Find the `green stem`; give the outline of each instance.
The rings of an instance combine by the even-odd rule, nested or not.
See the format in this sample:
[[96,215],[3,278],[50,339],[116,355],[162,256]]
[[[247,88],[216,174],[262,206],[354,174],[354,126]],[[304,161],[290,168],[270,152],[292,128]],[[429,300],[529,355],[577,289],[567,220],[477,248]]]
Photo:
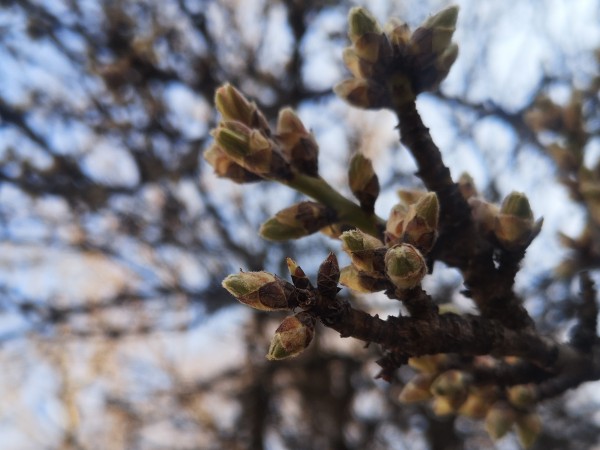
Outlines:
[[323,179],[320,177],[314,177],[299,173],[295,173],[292,179],[284,181],[285,184],[298,191],[303,193],[336,211],[339,222],[347,223],[358,228],[364,232],[381,239],[382,235],[382,230],[385,226],[385,222],[375,214],[365,212],[360,206],[344,197]]

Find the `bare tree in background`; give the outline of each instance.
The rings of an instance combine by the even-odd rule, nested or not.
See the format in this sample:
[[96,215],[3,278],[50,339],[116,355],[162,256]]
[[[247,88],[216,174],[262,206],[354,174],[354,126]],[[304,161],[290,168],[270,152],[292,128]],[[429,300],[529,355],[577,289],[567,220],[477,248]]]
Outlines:
[[[13,448],[215,449],[220,448],[484,448],[494,446],[479,422],[453,416],[438,417],[429,405],[402,405],[397,397],[415,373],[407,366],[393,372],[393,383],[374,380],[383,351],[320,328],[310,348],[296,359],[270,364],[263,358],[280,317],[242,312],[220,284],[227,274],[240,270],[285,273],[285,256],[294,256],[312,280],[329,250],[340,251],[334,240],[319,236],[278,244],[266,243],[255,235],[261,223],[284,207],[301,199],[293,191],[262,183],[239,186],[217,178],[200,156],[213,140],[209,133],[219,120],[213,101],[215,89],[228,81],[254,100],[271,124],[285,105],[298,110],[313,130],[321,148],[320,165],[328,179],[345,194],[345,166],[351,154],[359,150],[388,170],[378,172],[382,190],[379,203],[395,204],[394,189],[421,187],[408,160],[397,142],[390,116],[358,115],[336,102],[330,87],[344,76],[341,54],[347,43],[345,19],[352,3],[313,1],[54,1],[2,1],[2,58],[0,182],[2,347],[2,399],[0,431]],[[557,268],[528,278],[523,295],[539,330],[553,336],[564,332],[574,321],[587,322],[578,338],[588,343],[595,297],[582,304],[576,275],[584,268],[593,275],[598,263],[598,170],[590,156],[597,142],[598,79],[593,54],[580,66],[548,66],[518,100],[501,102],[497,96],[510,97],[510,88],[490,96],[472,94],[495,66],[483,63],[487,46],[474,56],[466,50],[460,80],[425,97],[449,122],[455,137],[448,147],[469,148],[487,163],[496,159],[476,130],[494,121],[514,138],[511,159],[531,154],[554,167],[572,202],[564,210],[585,211],[585,227],[561,238],[570,251]],[[587,448],[597,444],[598,429],[591,410],[579,413],[559,400],[544,403],[540,411],[545,427],[534,448]],[[463,4],[458,28],[485,41],[485,8],[475,2]],[[388,4],[377,12],[418,24],[440,5]],[[436,305],[461,298],[462,282],[455,276],[440,276],[429,290]],[[477,179],[477,188],[490,200],[501,200],[512,188],[500,179],[505,167]],[[351,301],[374,313],[398,314],[395,303],[361,297]],[[518,445],[511,434],[506,445]]]

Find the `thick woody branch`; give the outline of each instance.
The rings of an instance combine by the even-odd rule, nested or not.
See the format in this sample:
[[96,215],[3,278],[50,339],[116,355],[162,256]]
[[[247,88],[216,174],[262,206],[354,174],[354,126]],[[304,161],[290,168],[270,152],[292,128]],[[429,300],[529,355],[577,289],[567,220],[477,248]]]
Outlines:
[[512,287],[519,262],[524,253],[514,254],[503,254],[501,264],[496,268],[493,246],[478,233],[471,217],[470,208],[457,186],[452,180],[449,169],[444,164],[440,150],[433,141],[417,110],[415,100],[410,100],[397,106],[396,111],[399,121],[400,139],[403,145],[407,147],[415,159],[419,169],[417,173],[428,189],[437,193],[440,204],[440,235],[431,256],[461,270],[470,294],[484,317],[495,319],[512,329],[532,328],[533,322],[524,308],[521,301],[512,291]]

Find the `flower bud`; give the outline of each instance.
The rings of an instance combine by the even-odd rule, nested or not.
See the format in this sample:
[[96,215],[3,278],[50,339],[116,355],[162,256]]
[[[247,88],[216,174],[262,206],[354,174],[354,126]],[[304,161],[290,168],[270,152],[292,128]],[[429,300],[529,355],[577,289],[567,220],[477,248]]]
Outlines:
[[374,237],[355,229],[343,233],[340,237],[342,244],[342,249],[350,255],[353,265],[359,270],[369,273],[376,273],[382,271],[384,266],[383,261],[384,254],[377,249],[384,250],[384,244]]
[[512,192],[504,200],[499,213],[496,217],[494,229],[495,234],[499,242],[508,250],[518,250],[526,247],[539,232],[542,225],[542,221],[534,222],[533,213],[530,207],[528,199],[524,194],[516,192]]
[[278,277],[267,272],[261,271],[259,272],[242,272],[228,276],[222,281],[222,286],[239,301],[251,307],[259,310],[268,311],[291,309],[296,306],[294,303],[294,286]]
[[395,18],[391,18],[384,27],[384,31],[388,38],[392,46],[399,47],[401,48],[405,46],[409,43],[411,34],[409,26],[405,23]]
[[375,17],[366,9],[362,7],[353,7],[349,12],[348,20],[349,24],[349,38],[354,44],[358,39],[366,34],[378,34],[382,31]]
[[341,269],[339,283],[357,292],[364,293],[378,292],[387,289],[389,286],[389,281],[384,278],[380,278],[358,270],[354,265],[349,265]]
[[444,397],[448,405],[455,411],[463,404],[467,397],[468,393],[468,378],[464,372],[457,370],[448,370],[436,377],[431,386],[431,393],[437,397]]
[[404,231],[404,227],[405,219],[408,213],[408,208],[404,204],[400,203],[393,206],[388,217],[386,225],[385,238],[386,244],[390,244],[398,241],[402,238]]
[[317,277],[317,288],[321,296],[325,298],[334,298],[340,290],[338,286],[340,278],[340,270],[337,258],[334,253],[330,253],[326,259],[321,264],[318,270]]
[[279,113],[277,128],[277,141],[280,143],[283,154],[287,156],[292,165],[302,173],[312,176],[318,176],[318,145],[315,140],[313,135],[307,131],[300,119],[291,108],[284,108]]
[[270,360],[279,360],[296,356],[306,349],[313,339],[315,330],[315,319],[306,312],[301,312],[295,315],[285,318],[276,330],[271,342],[266,358]]
[[226,153],[217,145],[213,143],[204,153],[204,158],[213,168],[216,174],[220,177],[228,178],[237,183],[246,183],[258,181],[262,179],[261,177],[252,172],[248,171],[228,157]]
[[288,257],[286,261],[294,286],[299,289],[308,289],[312,287],[311,283],[303,270],[295,261]]
[[534,444],[537,438],[541,434],[542,428],[542,423],[538,413],[533,412],[518,415],[516,422],[516,426],[517,436],[523,448],[528,449]]
[[215,93],[215,103],[218,110],[226,121],[237,121],[251,128],[256,128],[266,132],[269,128],[266,120],[254,103],[248,101],[244,95],[228,82],[217,89]]
[[424,374],[417,374],[404,386],[399,396],[399,402],[406,404],[420,402],[428,400],[433,397],[432,396],[430,389],[433,380],[433,376]]
[[372,161],[359,154],[355,154],[352,158],[350,162],[348,175],[350,188],[355,197],[359,200],[362,209],[368,212],[373,212],[375,202],[379,194],[380,188],[378,178],[373,169]]
[[360,58],[353,47],[346,47],[343,52],[343,59],[344,63],[349,70],[356,78],[360,79],[364,79],[368,78],[372,76],[374,71],[374,67],[372,63],[369,62],[364,59]]
[[229,121],[221,123],[217,128],[212,131],[213,136],[218,144],[230,158],[239,163],[250,153],[250,135],[252,131],[249,127],[239,122]]
[[495,400],[495,397],[480,393],[481,389],[479,389],[474,392],[470,392],[464,402],[458,410],[458,414],[474,419],[479,420],[485,418],[490,408]]
[[404,242],[410,243],[425,253],[429,252],[433,246],[437,237],[437,230],[439,219],[439,204],[437,196],[435,192],[429,192],[422,197],[413,205],[409,206],[409,211],[404,221],[404,233],[403,238]]
[[319,203],[308,201],[304,201],[282,210],[262,224],[259,233],[265,239],[277,241],[300,238],[312,234],[332,222],[334,214],[328,207]]
[[512,427],[516,419],[516,414],[513,408],[504,402],[496,402],[489,410],[486,416],[485,423],[485,428],[489,435],[493,440],[497,440],[504,436]]
[[334,87],[334,91],[338,96],[352,105],[360,108],[369,109],[377,109],[385,107],[390,104],[390,100],[385,89],[380,85],[365,79],[357,79],[355,78],[342,81]]
[[534,385],[529,384],[525,385],[516,385],[511,387],[507,389],[507,396],[510,403],[516,407],[521,409],[525,409],[531,407],[535,403],[536,399],[536,389]]
[[426,262],[421,254],[414,246],[404,243],[395,245],[388,250],[385,256],[385,262],[386,272],[389,278],[396,287],[403,289],[410,289],[415,287],[420,284],[427,272]]

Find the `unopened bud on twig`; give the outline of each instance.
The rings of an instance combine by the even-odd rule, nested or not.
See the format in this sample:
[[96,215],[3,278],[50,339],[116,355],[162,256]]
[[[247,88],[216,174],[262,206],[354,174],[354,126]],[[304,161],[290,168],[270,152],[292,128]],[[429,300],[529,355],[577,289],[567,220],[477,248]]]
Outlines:
[[318,176],[318,146],[312,134],[306,130],[301,120],[291,108],[284,108],[279,113],[277,128],[277,141],[280,143],[282,151],[288,158],[292,166],[296,168],[300,172],[310,176]]
[[351,78],[343,81],[335,86],[333,90],[338,96],[354,106],[366,109],[379,109],[390,105],[390,100],[385,90],[379,85],[367,79],[363,79]]
[[262,224],[259,233],[263,238],[278,241],[300,238],[316,232],[332,222],[335,215],[334,212],[324,205],[319,203],[308,201],[303,201],[280,211],[274,216]]
[[496,218],[494,231],[499,242],[508,250],[515,250],[525,248],[540,231],[542,224],[542,220],[534,221],[533,213],[528,200],[524,194],[517,192],[511,192],[505,199]]
[[215,103],[218,110],[226,121],[237,121],[242,123],[251,128],[256,128],[266,132],[269,128],[266,120],[255,104],[247,100],[243,94],[230,84],[227,83],[217,89],[215,93]]
[[523,448],[528,449],[535,443],[542,430],[542,423],[539,415],[535,412],[529,412],[527,413],[519,414],[516,420],[516,429],[518,438]]
[[294,286],[282,279],[267,272],[262,271],[258,272],[242,272],[228,276],[223,280],[222,285],[226,290],[242,303],[259,310],[268,311],[291,309],[295,307]]
[[536,390],[535,386],[531,384],[525,385],[516,385],[511,387],[507,389],[507,396],[510,403],[516,407],[521,409],[525,409],[531,407],[535,403],[536,399]]
[[376,19],[369,11],[362,7],[353,7],[349,12],[348,20],[349,24],[349,38],[354,43],[363,36],[370,33],[379,34],[382,30]]
[[378,249],[384,249],[383,243],[376,238],[365,233],[357,229],[343,232],[340,237],[342,244],[342,249],[350,255],[353,265],[359,270],[369,273],[375,273],[383,270],[383,254],[375,251]]
[[489,435],[493,440],[497,440],[503,437],[507,433],[509,432],[516,420],[516,411],[505,402],[496,402],[489,410],[486,416],[485,423],[485,428]]
[[457,370],[448,370],[436,377],[431,386],[431,391],[434,396],[445,398],[446,402],[455,411],[463,404],[467,397],[468,391],[468,378],[464,372]]
[[403,241],[413,245],[425,253],[429,252],[433,246],[437,237],[437,230],[439,219],[439,202],[435,192],[429,192],[418,200],[416,204],[409,206],[409,211],[405,219],[404,232]]
[[380,188],[378,178],[374,171],[372,161],[360,154],[355,154],[352,158],[350,162],[348,175],[350,188],[355,197],[359,200],[361,207],[368,212],[373,212],[375,202],[380,192]]
[[230,158],[217,144],[214,144],[204,152],[204,158],[213,168],[216,174],[220,177],[228,178],[237,183],[248,183],[261,180],[262,178],[256,174],[245,169]]
[[420,284],[427,272],[426,262],[421,253],[413,246],[409,244],[403,243],[395,245],[388,250],[385,256],[385,261],[386,273],[393,284],[402,289],[410,289],[415,287]]
[[306,312],[301,312],[295,315],[285,318],[276,330],[271,342],[266,358],[270,360],[278,360],[296,356],[306,349],[314,337],[315,327],[315,319]]
[[381,278],[358,270],[354,265],[350,265],[341,269],[340,276],[340,284],[341,284],[357,292],[364,293],[368,293],[381,291],[389,287],[389,281],[385,278]]

